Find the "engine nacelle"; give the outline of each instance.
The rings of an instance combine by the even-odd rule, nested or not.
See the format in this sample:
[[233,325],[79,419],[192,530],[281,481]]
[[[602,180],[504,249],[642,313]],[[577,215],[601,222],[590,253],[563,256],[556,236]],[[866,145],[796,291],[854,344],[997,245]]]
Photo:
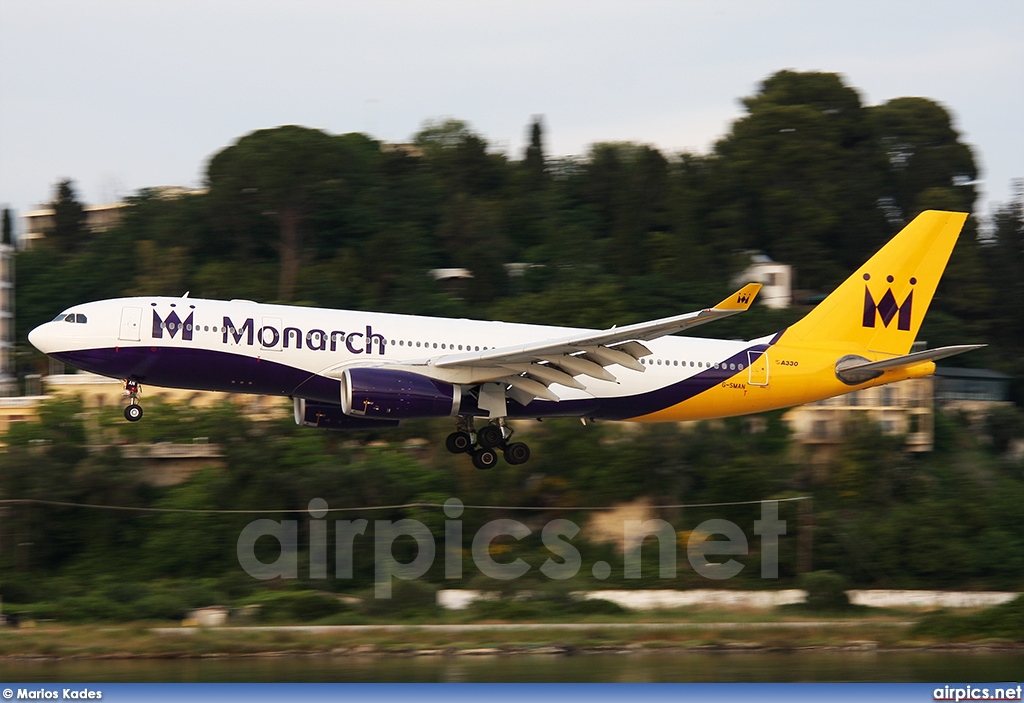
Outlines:
[[461,388],[455,385],[410,372],[377,368],[353,368],[344,370],[341,380],[341,405],[344,413],[351,417],[395,420],[453,416],[457,413],[461,400]]
[[294,416],[296,425],[338,430],[353,430],[395,427],[401,423],[397,420],[369,419],[352,417],[343,413],[340,405],[306,400],[302,398],[294,398]]

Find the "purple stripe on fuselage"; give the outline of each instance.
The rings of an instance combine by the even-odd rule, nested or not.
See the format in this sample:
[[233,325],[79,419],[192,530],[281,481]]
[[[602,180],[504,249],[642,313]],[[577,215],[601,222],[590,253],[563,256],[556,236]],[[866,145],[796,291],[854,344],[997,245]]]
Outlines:
[[124,347],[53,353],[53,357],[80,369],[115,378],[133,378],[141,383],[174,388],[286,396],[295,395],[309,399],[336,404],[340,404],[340,382],[267,359],[209,350],[159,346],[155,347]]
[[[177,347],[123,347],[115,349],[98,349],[50,354],[55,358],[83,370],[115,378],[132,378],[140,382],[166,387],[270,395],[295,396],[332,404],[340,404],[340,381],[328,378],[272,361],[218,351]],[[647,392],[628,396],[564,400],[559,402],[536,400],[524,406],[512,400],[507,405],[509,417],[589,417],[613,420],[624,420],[660,411],[689,399],[734,377],[738,371],[728,369],[729,364],[748,366],[748,352],[765,352],[771,344],[758,344],[744,348],[719,364],[719,368],[709,368],[681,381]]]
[[626,420],[660,411],[689,399],[736,376],[738,369],[729,370],[728,364],[741,365],[744,370],[748,367],[748,352],[764,352],[769,348],[769,344],[757,344],[743,349],[720,363],[718,368],[707,369],[683,380],[649,392],[628,396],[593,399],[554,401],[536,400],[524,407],[515,402],[509,403],[509,415],[514,417],[579,416],[612,420]]

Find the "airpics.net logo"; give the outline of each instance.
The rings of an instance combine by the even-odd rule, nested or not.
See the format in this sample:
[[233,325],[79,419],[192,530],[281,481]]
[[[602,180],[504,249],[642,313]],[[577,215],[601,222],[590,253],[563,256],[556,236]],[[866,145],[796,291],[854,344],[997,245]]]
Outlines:
[[[374,597],[390,599],[394,580],[413,580],[424,576],[433,565],[438,553],[437,539],[427,526],[415,519],[373,521]],[[299,520],[256,519],[244,527],[236,542],[237,559],[244,572],[259,580],[299,578]],[[696,573],[710,580],[724,580],[738,575],[746,566],[732,557],[749,555],[750,545],[742,527],[724,518],[701,521],[688,535],[685,546],[687,560]],[[676,579],[679,532],[664,519],[623,520],[623,578],[641,579],[644,568],[652,569],[651,559],[641,560],[641,551],[647,537],[654,537],[657,544],[657,574],[662,579]],[[525,576],[534,568],[521,558],[499,562],[500,544],[522,540],[535,534],[535,530],[518,519],[497,519],[486,523],[472,536],[470,554],[473,565],[484,576],[505,582]],[[582,529],[570,519],[557,519],[548,522],[539,530],[543,546],[551,554],[538,569],[542,575],[555,581],[576,577],[583,566],[583,556],[572,542]],[[760,577],[774,579],[779,576],[779,537],[787,534],[786,521],[780,520],[778,501],[761,502],[761,517],[753,523],[753,534],[760,538]],[[445,580],[464,578],[464,540],[462,515],[466,506],[453,497],[444,503],[443,551]],[[328,579],[328,503],[317,497],[308,503],[309,579]],[[334,576],[338,579],[353,579],[355,540],[367,532],[368,519],[334,520]],[[274,562],[261,561],[256,554],[256,543],[267,538],[275,539],[279,548]],[[416,545],[416,556],[401,563],[393,553],[396,542],[408,543],[411,539]],[[599,560],[591,568],[593,577],[601,581],[611,576],[612,566]]]

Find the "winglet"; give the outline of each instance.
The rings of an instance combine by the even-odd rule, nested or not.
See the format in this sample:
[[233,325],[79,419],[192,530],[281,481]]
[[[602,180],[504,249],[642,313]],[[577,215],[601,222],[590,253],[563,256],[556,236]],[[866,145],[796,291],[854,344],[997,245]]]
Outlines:
[[714,306],[714,310],[744,311],[749,309],[762,286],[760,283],[750,283],[745,286]]

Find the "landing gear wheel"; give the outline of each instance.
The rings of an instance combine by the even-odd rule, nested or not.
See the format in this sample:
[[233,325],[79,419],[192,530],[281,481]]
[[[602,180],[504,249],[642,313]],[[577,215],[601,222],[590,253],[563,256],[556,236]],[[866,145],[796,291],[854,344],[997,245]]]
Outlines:
[[472,456],[472,460],[475,467],[482,470],[492,469],[498,461],[497,453],[492,448],[483,448],[474,452]]
[[515,442],[508,445],[504,451],[504,457],[507,463],[514,465],[524,464],[530,457],[530,450],[528,445],[522,442]]
[[473,442],[470,434],[462,431],[456,431],[447,436],[446,443],[446,447],[449,452],[456,454],[468,452],[472,451],[473,446]]
[[137,422],[143,417],[143,409],[141,405],[135,404],[130,404],[124,408],[124,417],[130,422]]
[[489,425],[480,429],[477,433],[477,441],[482,448],[487,449],[500,446],[504,441],[504,436],[500,427],[493,425]]

